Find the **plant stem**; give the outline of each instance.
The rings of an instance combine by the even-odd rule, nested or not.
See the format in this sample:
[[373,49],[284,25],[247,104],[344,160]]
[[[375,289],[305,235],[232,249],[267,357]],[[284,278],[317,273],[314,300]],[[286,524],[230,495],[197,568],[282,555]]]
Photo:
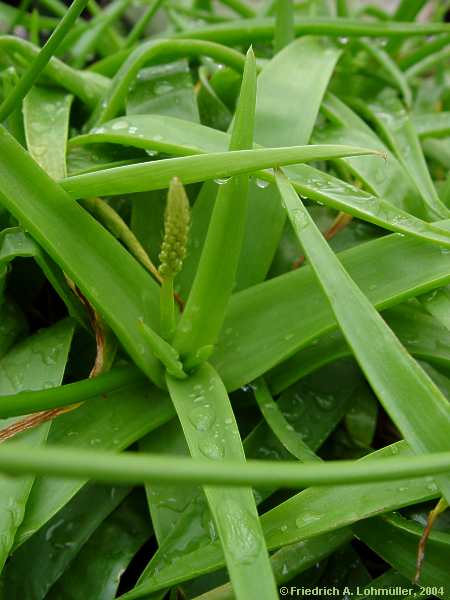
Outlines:
[[353,484],[418,478],[450,473],[450,452],[439,453],[403,458],[392,457],[368,461],[353,461],[345,460],[309,463],[249,460],[246,464],[238,464],[234,461],[209,462],[203,459],[178,458],[156,455],[127,453],[119,455],[111,452],[92,451],[81,449],[72,450],[68,448],[34,448],[30,453],[30,448],[16,442],[0,445],[0,471],[16,476],[29,473],[65,478],[91,478],[99,481],[123,483],[161,482],[183,484],[249,486],[274,486],[291,488]]
[[17,394],[0,396],[0,417],[4,418],[26,414],[65,406],[90,399],[102,394],[106,394],[129,384],[141,381],[144,377],[138,369],[131,367],[118,367],[95,378],[87,379],[57,387],[43,390],[21,392]]
[[170,342],[174,332],[175,328],[174,290],[173,278],[163,279],[160,291],[160,307],[161,329],[161,334],[164,339]]

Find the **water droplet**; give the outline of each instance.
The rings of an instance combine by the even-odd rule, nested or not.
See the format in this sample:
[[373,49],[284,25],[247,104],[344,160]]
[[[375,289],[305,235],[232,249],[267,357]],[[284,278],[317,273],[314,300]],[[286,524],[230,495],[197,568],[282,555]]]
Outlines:
[[344,36],[340,37],[339,36],[338,40],[340,44],[344,45],[348,44],[349,40],[349,38]]
[[213,181],[218,185],[224,185],[228,182],[230,178],[228,177],[226,178],[217,178]]
[[52,538],[56,530],[64,523],[64,519],[59,519],[57,522],[50,526],[48,528],[45,534],[45,537],[46,541],[50,541]]
[[296,525],[299,529],[305,526],[320,520],[321,516],[320,514],[310,512],[312,513],[305,513],[296,519]]
[[336,403],[335,398],[331,395],[327,395],[323,394],[325,395],[316,395],[315,399],[319,408],[324,411],[329,411],[333,409]]
[[120,120],[115,122],[114,122],[111,127],[111,129],[116,130],[127,129],[129,125],[127,121],[125,120]]
[[258,188],[263,189],[267,188],[270,184],[271,183],[267,181],[262,179],[257,178],[256,181],[256,185]]
[[309,220],[303,209],[296,209],[292,211],[292,215],[294,222],[294,223],[299,229],[303,229],[307,227],[309,224]]
[[154,150],[146,150],[147,155],[153,158],[154,156],[155,158],[158,154],[158,151]]
[[240,504],[234,498],[228,498],[218,506],[218,513],[219,529],[221,529],[227,546],[234,560],[238,563],[248,564],[254,560],[258,554],[261,548],[261,543],[257,531],[258,525],[257,518],[242,508]]
[[438,487],[434,481],[432,477],[426,477],[426,481],[428,482],[426,487],[430,492],[434,492],[433,493],[438,491]]
[[211,438],[205,438],[199,441],[199,450],[204,456],[213,460],[220,460],[224,457],[225,453],[224,447],[220,442],[215,441]]
[[173,87],[173,86],[170,82],[166,81],[162,81],[157,83],[154,87],[154,92],[158,95],[163,95],[168,93],[172,91]]
[[203,432],[207,431],[211,428],[215,421],[216,417],[215,412],[210,405],[205,405],[201,406],[198,406],[192,409],[189,414],[189,419],[195,428],[199,431]]
[[241,390],[245,393],[250,393],[255,391],[256,387],[255,385],[251,384],[247,384],[243,386],[242,385]]

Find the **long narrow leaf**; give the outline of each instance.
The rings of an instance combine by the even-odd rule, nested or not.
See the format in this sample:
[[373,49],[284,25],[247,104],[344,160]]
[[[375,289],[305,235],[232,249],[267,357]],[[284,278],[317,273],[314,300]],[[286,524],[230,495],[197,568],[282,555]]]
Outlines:
[[[401,188],[395,191],[396,204],[402,202],[405,195],[411,196],[411,186],[406,182],[397,183],[403,174],[399,164],[390,172],[384,172],[384,164],[369,156],[375,164],[372,177],[379,182],[386,177],[391,178],[387,188],[376,183],[381,196],[375,196],[309,165],[299,165],[287,167],[286,172],[294,186],[301,195],[393,231],[415,235],[445,244],[444,238],[436,234],[439,227],[416,218],[404,210],[396,209],[392,203],[384,200],[382,192],[394,186]],[[107,142],[128,144],[143,148],[184,156],[206,151],[219,152],[227,147],[228,137],[225,133],[181,120],[164,117],[136,116],[114,121],[91,133],[74,140],[75,143]],[[171,163],[178,168],[163,177],[157,176],[162,168],[169,170],[170,164],[167,160],[153,163],[71,177],[63,180],[62,184],[72,196],[82,196],[91,191],[100,194],[114,194],[119,185],[124,193],[168,187],[171,177],[180,171],[179,163]],[[184,182],[224,177],[234,174],[234,170],[213,170],[207,176],[203,161],[200,166],[206,177],[193,176],[188,163],[181,163],[187,168],[182,177]],[[273,176],[266,172],[258,172],[257,177],[264,181],[273,181]],[[364,137],[373,148],[377,138],[373,134],[373,139]],[[264,199],[265,190],[258,189]],[[142,182],[136,181],[136,177],[142,178]],[[294,135],[302,135],[298,130]],[[213,162],[211,155],[207,160]],[[227,158],[234,164],[232,157]]]
[[[145,342],[138,321],[145,317],[150,324],[155,324],[158,303],[155,283],[139,264],[124,250],[122,246],[78,205],[72,201],[56,182],[43,172],[3,128],[0,132],[2,151],[0,162],[0,199],[24,225],[76,283],[95,308],[101,313],[140,367],[155,381],[161,381],[161,373],[158,362]],[[84,233],[82,238],[74,230],[75,225]]]
[[[252,491],[249,487],[242,488],[205,486],[204,490],[217,527],[229,572],[237,598],[247,599],[256,592],[258,598],[276,598],[275,585]],[[185,434],[192,456],[200,459],[202,463],[217,469],[223,459],[237,465],[245,464],[245,457],[235,419],[225,388],[211,367],[204,365],[185,382],[168,377],[168,386]]]
[[[277,181],[283,201],[295,232],[302,244],[345,337],[372,387],[385,408],[407,440],[417,452],[437,452],[448,449],[450,437],[450,408],[446,399],[417,363],[412,359],[369,301],[347,273],[325,241],[296,193],[283,175],[278,175]],[[444,495],[450,499],[450,479],[441,476],[438,480]],[[352,297],[352,305],[348,303],[348,297]]]
[[[245,150],[239,150],[155,161],[100,171],[66,178],[60,184],[74,198],[87,197],[91,195],[116,195],[167,188],[172,178],[177,175],[185,184],[215,179],[219,179],[249,173],[277,165],[295,164],[308,161],[321,160],[351,155],[379,154],[377,151],[360,148],[333,146],[296,146],[287,148],[276,148]],[[128,123],[125,118],[122,122],[123,128],[128,128]]]
[[[190,294],[175,334],[173,343],[175,348],[192,363],[196,360],[195,354],[203,347],[212,346],[215,342],[223,322],[226,308],[234,285],[245,228],[247,212],[248,177],[243,176],[232,179],[220,188],[216,199],[200,261]],[[230,142],[230,151],[253,147],[253,137],[256,91],[256,65],[253,52],[251,49],[247,56],[242,86],[234,121]],[[226,244],[227,251],[225,256],[223,251]]]
[[27,95],[23,102],[24,126],[28,149],[31,155],[42,168],[54,179],[60,179],[66,176],[66,146],[69,123],[70,109],[72,100],[71,96],[57,90],[35,86]]
[[[61,383],[63,377],[74,329],[73,324],[69,321],[64,321],[29,338],[11,350],[0,362],[0,390],[4,393],[16,392],[29,388],[43,389],[48,385],[57,385]],[[33,477],[28,476],[15,479],[0,477],[0,525],[2,533],[0,537],[0,570],[2,569],[12,547],[17,530],[23,520],[26,505],[34,481]],[[22,441],[28,452],[46,441],[49,430],[49,424],[47,423],[32,431],[23,434]],[[13,421],[2,421],[2,428],[13,423]]]
[[[168,421],[174,416],[174,411],[168,395],[143,382],[136,384],[132,384],[116,391],[105,394],[100,394],[82,407],[60,416],[53,422],[48,439],[48,445],[58,454],[63,448],[70,449],[75,453],[86,448],[119,452]],[[19,546],[53,517],[86,483],[86,478],[68,480],[67,475],[60,480],[49,477],[40,477],[36,479],[30,495],[25,516],[15,540],[15,547]]]

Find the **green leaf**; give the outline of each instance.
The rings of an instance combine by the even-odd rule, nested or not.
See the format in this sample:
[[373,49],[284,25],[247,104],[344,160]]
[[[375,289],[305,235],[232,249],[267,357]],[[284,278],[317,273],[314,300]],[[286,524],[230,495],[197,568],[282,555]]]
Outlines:
[[141,326],[144,339],[147,341],[155,357],[159,359],[169,374],[177,378],[183,379],[187,377],[186,373],[183,369],[183,365],[181,361],[178,352],[167,342],[143,322],[141,322]]
[[145,68],[140,71],[127,97],[126,114],[131,115],[143,114],[166,115],[198,122],[199,116],[192,79],[187,60],[179,61]]
[[449,316],[450,300],[450,291],[447,287],[436,290],[429,294],[419,298],[420,301],[427,312],[434,316],[437,321],[444,326],[446,330],[450,331],[450,320]]
[[[319,536],[290,545],[285,546],[271,555],[271,565],[278,585],[288,583],[297,575],[316,565],[338,549],[351,539],[351,534],[349,529],[342,529],[323,536]],[[234,600],[233,587],[228,583],[218,588],[216,588],[196,598],[196,600]]]
[[0,303],[0,320],[1,324],[0,331],[0,360],[8,351],[27,331],[27,326],[25,318],[22,312],[14,303],[9,300],[7,300]]
[[241,53],[221,45],[201,40],[186,40],[164,39],[162,40],[152,40],[141,45],[132,52],[118,70],[113,79],[112,83],[104,97],[99,103],[90,120],[91,124],[99,125],[114,118],[123,106],[129,87],[143,66],[162,57],[174,59],[201,55],[210,57],[239,71],[243,69],[245,58]]
[[[437,318],[430,318],[417,306],[406,304],[401,304],[382,312],[383,318],[394,332],[408,351],[417,358],[439,366],[446,366],[450,357],[446,349],[450,347],[450,339],[447,329],[442,327]],[[306,347],[272,370],[269,375],[270,385],[274,392],[278,392],[306,374],[314,371],[322,365],[347,356],[351,355],[351,350],[341,333],[337,330],[321,337],[313,344]],[[441,290],[435,290],[429,294],[434,297],[437,305]],[[425,307],[429,306],[431,315],[433,300],[424,300]],[[446,301],[440,310],[448,312],[448,305]]]
[[[126,448],[151,431],[156,429],[174,416],[173,407],[167,395],[145,383],[141,383],[128,386],[108,394],[101,394],[78,409],[60,416],[54,421],[47,443],[59,452],[63,446],[75,449],[90,448],[105,449],[117,452]],[[86,482],[86,478],[81,479],[56,479],[49,477],[38,477],[34,485],[29,499],[25,516],[15,540],[15,547],[20,545],[41,527],[67,503]]]
[[356,444],[364,448],[370,447],[373,441],[374,436],[377,423],[378,411],[378,407],[376,399],[370,389],[367,385],[361,385],[354,399],[354,404],[350,409],[345,420],[346,428],[352,439]]
[[[322,236],[294,190],[283,175],[278,175],[277,181],[283,201],[294,229],[310,261],[312,267],[342,331],[364,373],[380,401],[406,439],[417,452],[437,452],[448,448],[450,432],[450,408],[446,399],[414,359],[410,356],[370,302],[340,263]],[[438,481],[444,496],[450,498],[450,482],[447,477],[438,477]],[[353,299],[350,307],[348,297]]]
[[364,597],[371,600],[375,600],[380,593],[379,590],[383,589],[390,590],[399,586],[406,590],[411,589],[412,595],[415,591],[414,587],[410,580],[409,580],[392,569],[385,572],[384,574],[377,578],[372,580],[364,589],[362,594],[358,595],[358,600]]
[[68,132],[70,111],[72,100],[70,96],[58,90],[34,86],[24,99],[23,108],[25,132],[28,150],[36,162],[54,179],[60,179],[66,176],[66,144]]
[[[216,92],[208,77],[209,73],[207,67],[201,66],[198,71],[200,86],[197,96],[198,108],[201,123],[209,127],[223,131],[226,131],[229,127],[232,119],[232,115],[229,109]],[[214,80],[214,73],[211,77],[212,81]]]
[[[11,25],[17,21],[17,17],[20,9],[14,6],[8,4],[4,2],[0,2],[0,13],[3,27],[7,30],[11,27]],[[46,27],[52,29],[58,24],[58,20],[53,17],[47,16],[42,16],[42,27]],[[27,12],[23,16],[23,21],[25,25],[29,25],[30,21],[30,16]]]
[[[135,115],[152,113],[156,116],[168,114],[181,118],[198,122],[199,114],[191,75],[187,60],[182,60],[175,63],[145,68],[140,71],[128,95],[127,102],[127,115],[133,120]],[[132,206],[131,227],[152,260],[157,263],[162,240],[165,207],[167,194],[161,191],[155,191],[141,194],[136,194],[131,197]],[[147,152],[153,156],[157,151],[150,148]]]
[[81,303],[69,287],[65,278],[61,270],[42,250],[39,246],[24,230],[19,227],[13,227],[2,230],[0,234],[0,265],[6,265],[16,258],[23,258],[32,257],[40,267],[44,274],[60,297],[66,305],[71,316],[77,319],[84,327],[89,328],[86,312]]
[[450,112],[439,112],[441,113],[418,114],[412,116],[412,123],[417,133],[421,137],[445,137],[450,135]]
[[[228,570],[237,598],[247,598],[256,591],[259,598],[276,598],[274,582],[253,496],[250,488],[215,487],[205,486],[204,491],[214,518],[226,560]],[[238,463],[245,463],[245,457],[235,419],[226,391],[220,379],[211,367],[203,365],[197,372],[184,382],[167,377],[168,386],[180,420],[192,456],[209,460],[217,463],[224,459]],[[208,394],[208,402],[204,401],[205,397],[201,394]]]
[[274,401],[266,384],[261,377],[252,386],[259,407],[267,423],[272,431],[277,437],[283,445],[294,457],[303,462],[314,460],[318,460],[317,456],[308,446],[303,440],[303,436],[294,429],[285,418],[278,406]]
[[314,143],[345,143],[358,144],[363,143],[364,146],[381,149],[386,152],[387,158],[385,164],[381,165],[361,157],[338,159],[337,164],[344,163],[347,170],[363,181],[367,189],[379,197],[384,199],[404,210],[417,216],[422,217],[426,214],[422,207],[422,203],[413,183],[405,175],[404,170],[395,156],[363,119],[362,119],[345,104],[331,93],[327,93],[322,104],[322,111],[334,125],[315,130],[313,139]]
[[[74,329],[72,321],[65,320],[32,336],[16,346],[0,360],[0,392],[6,394],[28,389],[42,389],[60,384],[63,377]],[[23,521],[25,509],[34,480],[32,476],[21,477],[12,479],[2,476],[0,480],[0,529],[2,533],[0,540],[0,569],[2,569],[12,547],[17,530]],[[44,443],[48,435],[49,427],[48,423],[29,432],[21,434],[21,438],[26,445],[33,448]],[[2,421],[2,429],[14,421]]]
[[2,581],[2,592],[6,597],[41,600],[46,596],[51,587],[61,576],[96,529],[119,504],[130,491],[128,487],[89,486],[79,493],[38,532],[15,552],[4,570]]
[[[248,180],[245,176],[233,178],[222,186],[216,198],[205,242],[192,288],[186,305],[176,329],[173,344],[185,361],[192,367],[199,361],[196,355],[202,347],[214,344],[223,322],[226,308],[234,286],[239,257],[241,251],[247,215],[247,202]],[[253,147],[253,136],[256,93],[256,65],[253,50],[248,50],[241,91],[235,115],[229,149],[234,151]],[[227,252],[224,257],[223,250],[226,244]]]
[[447,61],[450,55],[450,49],[448,46],[444,48],[427,56],[418,62],[414,64],[406,70],[406,77],[410,80],[420,75],[424,72],[426,72]]
[[[152,530],[145,510],[145,506],[138,494],[134,493],[129,496],[114,512],[103,521],[86,542],[67,569],[52,588],[46,597],[49,600],[59,600],[62,596],[68,600],[84,600],[90,596],[98,600],[110,600],[115,597],[122,574],[144,542],[150,537]],[[117,490],[110,488],[110,492],[116,491],[117,498]]]
[[[212,362],[223,378],[228,390],[234,390],[251,381],[294,354],[298,350],[314,342],[318,337],[335,329],[336,321],[327,301],[310,267],[302,268],[234,295],[231,300],[230,305]],[[449,282],[449,268],[447,252],[422,241],[394,236],[387,236],[341,253],[339,259],[354,280],[376,307],[381,310]],[[412,259],[417,268],[405,270],[404,265]],[[292,319],[292,315],[302,315],[302,319]],[[376,269],[368,269],[368,265],[376,265]]]
[[362,47],[384,70],[391,81],[394,87],[398,89],[402,95],[407,108],[410,108],[412,104],[412,92],[407,79],[404,74],[391,57],[388,52],[380,48],[375,44],[370,42],[360,41]]
[[[437,488],[428,476],[421,479],[330,487],[310,488],[294,496],[263,515],[261,521],[269,550],[288,544],[302,542],[303,554],[308,561],[310,542],[315,550],[326,556],[325,544],[334,544],[328,540],[329,533],[334,532],[339,541],[339,545],[349,540],[349,531],[345,526],[377,514],[431,499],[438,495]],[[122,598],[129,600],[142,597],[150,592],[179,583],[191,577],[193,565],[196,565],[196,574],[208,572],[216,569],[224,564],[220,545],[216,542],[177,557],[164,567],[159,569],[143,583]],[[362,459],[358,463],[369,461],[371,470],[377,463],[377,459],[384,457],[392,464],[393,456],[411,456],[412,452],[405,443],[401,442],[378,451]],[[264,470],[269,474],[269,462]],[[283,469],[283,463],[279,463],[279,469]],[[299,468],[305,469],[307,464]]]
[[45,44],[25,72],[12,92],[5,98],[0,106],[0,123],[2,123],[8,116],[20,103],[32,87],[34,83],[46,66],[72,26],[75,22],[87,3],[87,0],[73,0],[71,5]]
[[[278,402],[281,411],[312,450],[317,450],[335,427],[346,411],[353,394],[361,378],[355,367],[347,361],[332,365],[309,377],[305,377],[297,384],[282,394]],[[188,536],[192,544],[206,549],[210,543],[214,525],[204,497],[197,495],[188,506],[189,497],[179,500],[174,507],[176,512],[170,520],[178,522],[153,557],[141,576],[138,585],[179,557],[184,539]],[[289,454],[271,431],[263,420],[252,430],[243,443],[246,457],[264,460],[268,457],[278,460],[289,459]],[[331,548],[331,540],[327,540],[310,548],[311,553],[302,554],[295,560],[295,549],[288,550],[289,562],[307,568],[309,561],[318,562],[317,553],[326,553],[325,548]],[[258,504],[275,492],[274,488],[264,484],[253,491]],[[191,574],[195,575],[199,562],[192,560],[190,564]],[[160,447],[164,443],[162,439],[154,445],[146,448]],[[169,495],[174,486],[163,486]]]
[[[315,201],[345,212],[390,230],[415,235],[444,244],[447,236],[442,227],[418,219],[381,198],[356,187],[308,165],[298,165],[285,168],[291,182],[299,193]],[[184,183],[233,175],[237,171],[224,168],[226,156],[220,155],[221,169],[209,170],[209,161],[214,163],[219,154],[203,156],[204,162],[196,163],[201,157],[189,157],[194,162],[172,162],[174,169],[164,176],[156,176],[162,169],[169,170],[170,161],[160,161],[67,178],[61,183],[69,193],[79,197],[93,191],[100,194],[111,194],[168,187],[172,173],[181,177]],[[118,138],[116,131],[113,136],[100,133],[81,139],[80,143],[84,141],[110,141],[119,140],[146,148],[154,148],[159,151],[184,155],[210,148],[212,152],[220,151],[228,141],[227,134],[184,121],[161,117],[153,120],[150,116],[112,122],[111,127],[118,123],[129,130]],[[380,181],[383,171],[379,161],[370,156],[376,168],[371,176]],[[267,190],[254,186],[259,195],[254,197],[259,211]],[[273,181],[272,174],[260,171],[257,175],[263,183]],[[196,213],[194,209],[192,235],[196,236]],[[395,184],[400,174],[393,172],[391,185]],[[263,253],[259,234],[255,246]],[[401,191],[399,198],[403,198],[408,189],[407,184]],[[228,152],[227,160],[233,165],[233,156]],[[272,160],[281,165],[280,155]],[[273,222],[275,213],[271,211],[269,221]],[[262,278],[262,274],[249,283],[255,283]],[[261,222],[259,228],[254,228],[253,236],[261,229]],[[142,134],[147,140],[136,141]],[[198,176],[198,169],[202,169],[202,176]],[[239,168],[244,170],[240,159]],[[192,165],[197,169],[194,176]],[[244,246],[243,256],[248,249]],[[258,165],[254,164],[252,168],[257,169]],[[202,229],[205,227],[202,216]],[[132,136],[128,134],[131,126]],[[272,246],[270,261],[274,250]],[[202,139],[206,141],[204,149]],[[223,145],[218,146],[220,139]],[[136,177],[143,181],[137,182]]]
[[[410,580],[414,577],[416,569],[416,561],[419,542],[423,531],[419,525],[397,515],[393,515],[361,522],[354,526],[354,532],[365,543],[398,571]],[[426,546],[426,553],[421,571],[420,586],[436,586],[433,595],[446,598],[450,584],[450,578],[448,570],[448,563],[450,559],[450,536],[446,533],[436,532],[431,533]],[[445,588],[442,595],[438,590],[441,585]]]
[[[60,186],[41,170],[27,154],[3,129],[0,134],[4,151],[0,160],[0,201],[7,206],[78,286],[85,296],[103,317],[143,371],[155,380],[161,382],[160,366],[143,338],[138,319],[146,318],[150,325],[157,325],[158,303],[155,282],[115,239],[79,206],[70,199]],[[83,239],[77,234],[77,230],[83,230]]]
[[[314,124],[318,114],[321,102],[340,53],[339,49],[325,40],[311,37],[303,37],[287,46],[281,51],[262,69],[257,82],[257,96],[255,118],[255,142],[264,146],[290,146],[309,143]],[[281,236],[286,218],[280,207],[279,195],[274,185],[268,185],[264,180],[249,182],[248,215],[243,246],[237,276],[236,289],[244,289],[265,279]],[[297,112],[300,105],[302,109],[302,114],[300,119]]]
[[[156,538],[159,546],[175,529],[178,522],[184,517],[185,509],[193,499],[203,494],[197,486],[180,487],[170,483],[161,484],[155,483],[146,484],[147,498]],[[140,441],[139,447],[141,451],[153,454],[168,454],[176,456],[189,456],[189,451],[178,419],[173,419],[163,426]]]
[[71,56],[73,57],[73,66],[80,69],[88,59],[90,54],[92,53],[96,46],[102,43],[102,38],[113,23],[120,18],[129,6],[131,0],[115,0],[91,20],[88,28],[80,36],[76,42],[70,49]]
[[[52,57],[44,69],[42,74],[49,78],[53,84],[61,87],[78,97],[89,107],[93,107],[103,93],[107,90],[109,83],[108,79],[96,73],[92,73],[88,71],[79,71],[74,69],[55,57]],[[32,63],[37,57],[39,52],[39,48],[28,42],[16,37],[4,36],[0,36],[0,48],[7,53],[9,57],[17,60],[17,56],[26,63]]]
[[[240,175],[269,168],[274,165],[297,164],[302,162],[331,159],[351,155],[380,154],[376,151],[343,146],[295,146],[287,148],[261,148],[250,150],[238,150],[177,158],[148,162],[69,177],[61,181],[62,186],[74,199],[92,195],[116,195],[167,188],[172,178],[177,177],[185,184]],[[122,128],[128,128],[128,120],[122,120]],[[272,175],[263,175],[264,179],[273,180]]]
[[450,213],[446,206],[440,201],[428,170],[418,137],[405,110],[398,100],[388,92],[382,95],[369,105],[368,111],[380,128],[392,149],[414,183],[435,220],[441,218],[447,218]]
[[274,36],[274,49],[276,53],[292,42],[295,37],[294,24],[294,8],[292,0],[278,0]]
[[125,44],[126,47],[132,47],[138,40],[141,35],[144,34],[147,28],[153,17],[157,12],[160,7],[162,0],[152,0],[148,5],[146,9],[130,31],[126,39]]

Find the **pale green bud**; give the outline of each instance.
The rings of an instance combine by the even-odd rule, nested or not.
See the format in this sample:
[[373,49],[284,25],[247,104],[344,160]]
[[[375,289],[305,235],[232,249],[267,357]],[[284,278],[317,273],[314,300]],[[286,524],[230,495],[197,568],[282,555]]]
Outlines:
[[171,181],[169,188],[165,213],[164,236],[159,256],[160,262],[159,271],[164,279],[172,279],[181,270],[184,259],[186,255],[190,221],[190,208],[188,199],[183,184],[179,179],[175,177]]

